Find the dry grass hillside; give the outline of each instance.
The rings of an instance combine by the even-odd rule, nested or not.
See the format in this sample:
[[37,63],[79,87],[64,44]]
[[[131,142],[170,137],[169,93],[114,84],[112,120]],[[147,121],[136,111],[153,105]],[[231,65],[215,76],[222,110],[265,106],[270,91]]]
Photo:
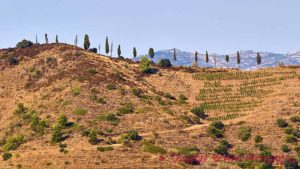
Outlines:
[[[243,160],[228,161],[215,159],[214,153],[230,159],[251,154],[271,157],[288,156],[296,158],[300,157],[300,147],[298,143],[300,136],[300,68],[294,67],[281,67],[264,69],[248,72],[236,70],[218,69],[182,68],[177,67],[165,69],[154,66],[159,71],[154,74],[145,74],[140,71],[139,64],[128,60],[113,59],[108,57],[95,54],[74,46],[62,44],[50,44],[46,45],[35,45],[25,48],[0,49],[0,140],[2,160],[0,160],[0,168],[189,168],[227,168],[254,167],[266,165],[262,160],[251,162]],[[272,165],[279,167],[284,165],[275,161]],[[204,162],[202,157],[207,158]]]

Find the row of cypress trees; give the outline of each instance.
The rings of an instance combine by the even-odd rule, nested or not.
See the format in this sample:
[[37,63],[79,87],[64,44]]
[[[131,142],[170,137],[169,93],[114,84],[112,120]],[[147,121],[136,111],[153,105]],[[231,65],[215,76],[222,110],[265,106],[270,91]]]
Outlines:
[[[108,56],[110,52],[110,56],[112,56],[113,48],[113,44],[112,42],[110,46],[109,44],[108,37],[106,37],[105,44],[105,52],[107,56]],[[89,50],[90,48],[90,43],[89,36],[86,34],[85,33],[84,39],[84,43],[83,45],[84,49]],[[149,48],[148,55],[151,58],[152,62],[155,55],[154,49],[153,48]],[[237,51],[236,58],[237,65],[239,66],[241,62],[241,59],[239,51]],[[257,65],[260,65],[261,63],[262,62],[260,53],[257,53],[256,59],[257,63]],[[177,55],[175,47],[173,50],[173,57],[174,63],[176,66]],[[121,57],[122,53],[121,49],[121,45],[118,45],[117,51],[118,57]],[[196,51],[194,55],[194,61],[197,65],[198,63],[198,52]],[[208,65],[209,60],[209,56],[208,51],[206,51],[205,56],[205,60]],[[137,51],[135,47],[133,49],[133,57],[136,58],[137,56]],[[225,57],[226,64],[227,62],[227,68],[230,59],[228,54]],[[78,37],[77,35],[75,36],[74,45],[77,46],[78,44]],[[47,33],[45,33],[45,41],[47,45],[49,42]],[[57,34],[54,42],[59,43],[58,36]],[[216,58],[214,54],[214,62],[216,68]],[[38,38],[36,34],[36,43],[38,43]],[[98,47],[99,53],[100,55],[100,44]],[[97,48],[93,48],[94,50],[92,51],[97,51]]]

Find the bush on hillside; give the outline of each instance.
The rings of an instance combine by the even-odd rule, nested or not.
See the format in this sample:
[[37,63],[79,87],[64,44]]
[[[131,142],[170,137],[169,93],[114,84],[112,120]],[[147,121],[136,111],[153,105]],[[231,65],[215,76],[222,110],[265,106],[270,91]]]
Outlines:
[[204,106],[200,106],[196,107],[195,106],[192,110],[191,108],[191,112],[197,116],[198,117],[202,119],[205,119],[206,117],[203,107]]
[[291,151],[292,150],[288,147],[289,146],[285,144],[281,146],[281,148],[282,152],[287,153]]
[[32,46],[34,44],[32,42],[24,39],[25,40],[21,40],[23,41],[17,43],[16,47],[20,48],[24,48]]
[[158,62],[159,67],[165,68],[172,67],[171,63],[169,59],[160,59]]
[[217,121],[212,123],[211,122],[210,126],[209,126],[207,131],[210,136],[216,138],[222,138],[224,134],[224,125],[221,121]]
[[300,116],[293,116],[289,119],[293,122],[300,122]]
[[2,156],[3,160],[4,161],[9,160],[12,156],[12,154],[7,152],[4,152]]
[[9,57],[7,58],[10,65],[15,65],[19,62],[18,61],[13,55],[9,55],[11,56],[7,56]]
[[254,139],[255,143],[259,143],[263,141],[263,137],[259,135],[256,135]]
[[91,48],[90,47],[89,52],[96,53],[98,52],[97,48]]
[[238,138],[243,141],[247,141],[251,136],[251,128],[242,126],[242,128],[241,126],[238,130]]
[[24,136],[22,135],[17,135],[9,137],[6,140],[5,144],[3,146],[3,150],[5,151],[16,150],[23,142],[24,144]]
[[277,119],[276,122],[278,126],[279,127],[284,128],[288,126],[288,124],[285,120],[280,118],[281,119]]
[[145,73],[150,73],[151,71],[151,62],[152,64],[151,60],[150,60],[145,56],[144,55],[141,59],[139,66],[142,72]]

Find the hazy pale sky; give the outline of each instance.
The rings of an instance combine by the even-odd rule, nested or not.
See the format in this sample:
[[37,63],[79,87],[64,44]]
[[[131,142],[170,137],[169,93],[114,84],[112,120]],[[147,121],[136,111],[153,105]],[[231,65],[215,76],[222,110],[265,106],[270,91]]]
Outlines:
[[73,43],[75,35],[79,35],[79,43],[82,47],[84,33],[90,35],[91,47],[97,47],[99,43],[104,47],[105,36],[109,36],[109,41],[113,41],[115,47],[121,43],[124,56],[131,57],[132,49],[135,45],[139,54],[147,52],[148,48],[152,47],[156,50],[167,49],[175,47],[187,51],[193,51],[197,50],[203,54],[206,50],[222,54],[232,53],[238,50],[252,49],[256,51],[266,51],[284,53],[300,50],[300,0],[294,0],[6,0],[1,2],[0,11],[0,48],[13,47],[19,41],[25,38],[35,42],[35,36],[37,32],[40,42],[44,42],[44,33],[48,33],[49,41],[54,41],[57,33],[61,42]]

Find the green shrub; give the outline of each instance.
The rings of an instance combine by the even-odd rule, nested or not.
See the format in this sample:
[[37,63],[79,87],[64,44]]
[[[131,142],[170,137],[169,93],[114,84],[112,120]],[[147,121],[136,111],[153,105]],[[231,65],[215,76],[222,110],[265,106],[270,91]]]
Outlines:
[[292,150],[288,147],[289,146],[285,144],[281,146],[281,148],[282,152],[287,153],[291,151]]
[[172,65],[169,59],[160,59],[158,62],[158,66],[164,68],[172,67]]
[[2,156],[3,160],[4,161],[9,160],[12,156],[12,154],[7,152],[4,152]]
[[34,44],[32,42],[24,39],[25,40],[21,40],[23,41],[17,43],[16,47],[20,48],[24,48],[32,46]]
[[189,147],[180,147],[176,148],[176,153],[182,155],[186,156],[190,156],[198,154],[200,150],[196,147],[191,147],[187,146]]
[[142,90],[138,88],[132,88],[132,91],[133,95],[138,96],[136,97],[141,97],[142,93]]
[[97,137],[97,133],[93,130],[91,130],[88,135],[89,139],[89,141],[88,139],[89,143],[91,143],[93,145],[97,144],[97,139],[98,141]]
[[289,135],[292,135],[294,131],[294,128],[290,127],[288,127],[285,129],[285,133]]
[[83,116],[86,115],[87,111],[87,110],[80,108],[78,108],[74,110],[73,113],[74,114]]
[[55,125],[52,130],[51,138],[51,142],[53,143],[57,143],[63,141],[63,135],[62,126],[60,125]]
[[153,154],[166,154],[167,152],[165,149],[159,146],[156,146],[153,142],[149,141],[144,141],[144,144],[143,151],[146,152]]
[[293,122],[300,122],[300,116],[293,116],[289,119]]
[[117,123],[119,119],[117,118],[115,114],[111,113],[107,114],[109,115],[99,115],[95,118],[98,120],[101,121],[108,121],[112,123]]
[[7,58],[10,65],[14,65],[18,64],[18,62],[17,58],[12,55],[9,55],[11,56],[7,56],[9,57]]
[[67,148],[67,144],[59,143],[59,145],[58,145],[60,149],[58,150],[61,152],[66,152],[65,148],[66,149]]
[[61,115],[60,116],[57,120],[57,124],[63,127],[63,128],[67,127],[68,122],[68,118],[63,114]]
[[110,146],[106,146],[108,147],[97,147],[97,150],[101,152],[110,151],[112,151],[114,148]]
[[238,138],[242,141],[247,141],[251,136],[251,128],[242,126],[242,128],[241,126],[238,130],[238,134],[237,132]]
[[288,126],[288,123],[283,119],[277,119],[276,122],[278,126],[279,127],[284,128]]
[[169,93],[164,93],[164,97],[171,100],[176,100],[176,98]]
[[96,53],[96,55],[98,51],[97,48],[91,48],[87,51],[94,53]]
[[121,143],[127,142],[133,140],[131,141],[136,141],[141,140],[141,136],[139,136],[137,131],[133,130],[128,131],[126,134],[124,134],[122,135],[119,141]]
[[297,142],[297,138],[295,136],[291,135],[287,135],[286,138],[286,142],[289,143],[293,143]]
[[72,89],[72,92],[74,96],[76,96],[80,94],[81,90],[81,88],[80,87],[76,87]]
[[185,102],[189,99],[183,94],[180,94],[179,97],[179,102],[182,104],[187,103]]
[[96,69],[94,68],[89,68],[88,71],[90,74],[97,74],[98,73]]
[[254,139],[255,143],[259,143],[263,141],[263,137],[259,135],[256,135]]
[[132,104],[128,103],[129,104],[125,104],[122,108],[121,106],[118,110],[118,113],[123,114],[129,114],[134,112],[134,110]]
[[47,122],[38,117],[38,116],[36,113],[32,115],[31,123],[30,124],[31,130],[32,130],[37,133],[40,134],[44,134],[44,131],[46,127],[48,127],[47,123],[45,123]]
[[224,129],[225,125],[220,121],[214,121],[216,122],[212,122],[211,125],[211,126],[220,130]]
[[228,154],[228,149],[232,147],[231,146],[228,142],[227,140],[221,140],[219,143],[219,144],[214,150],[215,153],[222,155],[228,155],[229,153]]
[[196,107],[195,106],[192,110],[191,108],[191,112],[196,115],[196,116],[200,118],[205,119],[206,117],[203,107],[204,106],[200,106]]
[[144,55],[141,59],[139,66],[139,67],[143,73],[150,73],[151,71],[151,64],[152,62],[145,56]]
[[216,121],[212,123],[211,123],[209,127],[208,126],[208,131],[207,131],[209,135],[215,138],[222,138],[224,134],[224,124],[220,121]]
[[117,89],[116,85],[112,84],[109,84],[105,87],[109,90],[113,90]]
[[3,150],[5,151],[16,150],[23,142],[24,144],[24,136],[22,135],[17,135],[9,137],[6,140],[4,145],[3,146]]

